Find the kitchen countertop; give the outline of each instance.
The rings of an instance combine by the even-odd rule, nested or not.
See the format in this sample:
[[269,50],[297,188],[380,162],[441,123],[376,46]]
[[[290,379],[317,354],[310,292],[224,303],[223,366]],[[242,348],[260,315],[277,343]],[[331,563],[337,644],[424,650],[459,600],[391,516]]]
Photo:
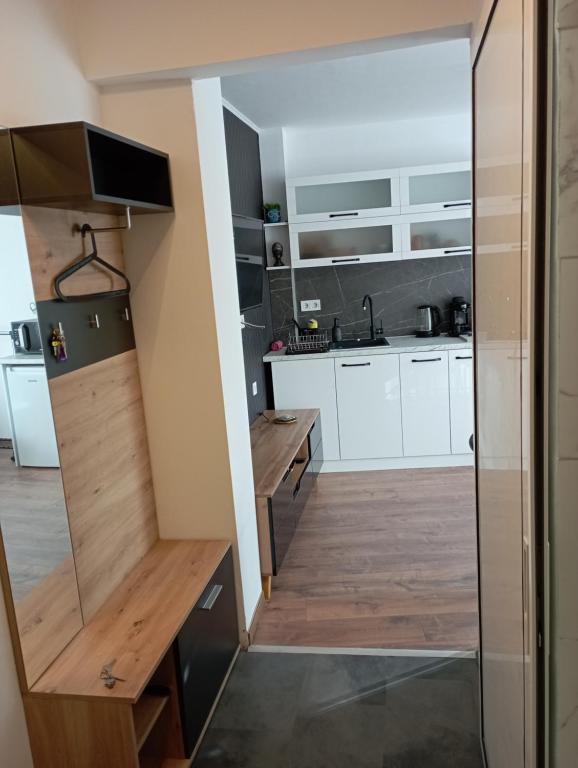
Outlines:
[[44,359],[42,355],[13,355],[0,358],[0,365],[10,366],[19,365],[44,365]]
[[390,346],[332,350],[325,352],[297,355],[285,355],[285,349],[268,353],[263,357],[263,361],[271,363],[288,362],[299,360],[349,357],[390,354],[444,351],[455,349],[472,349],[472,337],[451,337],[443,336],[427,338],[418,338],[414,336],[395,336],[386,338]]

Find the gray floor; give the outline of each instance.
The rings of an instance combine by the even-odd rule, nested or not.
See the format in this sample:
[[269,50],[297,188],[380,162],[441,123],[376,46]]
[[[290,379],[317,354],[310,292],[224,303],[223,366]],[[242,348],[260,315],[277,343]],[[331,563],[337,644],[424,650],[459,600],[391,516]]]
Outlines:
[[477,662],[469,659],[437,659],[367,656],[268,653],[243,653],[239,658],[193,766],[197,768],[384,768],[482,768],[479,744],[477,704]]

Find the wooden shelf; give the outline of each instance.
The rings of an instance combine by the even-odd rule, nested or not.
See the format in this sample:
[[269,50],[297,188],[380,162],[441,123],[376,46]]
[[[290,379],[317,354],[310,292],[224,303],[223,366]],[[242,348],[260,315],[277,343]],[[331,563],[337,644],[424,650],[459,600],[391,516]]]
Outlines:
[[[135,704],[143,693],[153,673],[163,658],[230,546],[227,541],[159,540],[105,604],[84,627],[31,689],[31,695],[44,694],[122,702]],[[99,675],[102,665],[116,658],[114,672],[122,681],[110,689],[105,687]]]
[[[266,411],[263,415],[253,423],[250,430],[253,462],[255,494],[258,497],[270,497],[274,495],[285,473],[290,466],[312,427],[319,416],[319,409],[303,409],[301,410]],[[289,413],[297,416],[297,421],[289,424],[276,424],[271,420],[281,413]]]
[[156,695],[144,693],[133,707],[133,714],[135,733],[137,745],[137,750],[140,750],[164,709],[169,699],[169,695]]

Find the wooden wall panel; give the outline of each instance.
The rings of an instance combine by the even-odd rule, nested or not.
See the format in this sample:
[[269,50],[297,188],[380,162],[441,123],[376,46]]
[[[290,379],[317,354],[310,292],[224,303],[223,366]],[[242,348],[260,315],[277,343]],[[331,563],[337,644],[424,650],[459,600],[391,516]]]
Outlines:
[[[23,219],[36,302],[57,298],[53,288],[54,278],[59,272],[79,258],[88,254],[91,248],[90,238],[83,238],[74,228],[87,222],[95,227],[114,226],[119,223],[119,218],[111,215],[52,209],[29,206],[22,206]],[[91,265],[78,274],[70,278],[63,286],[63,291],[70,294],[96,292],[122,288],[124,285],[121,279],[95,265]],[[124,269],[121,236],[119,232],[110,232],[97,234],[98,255],[120,269]]]
[[132,350],[51,380],[50,387],[80,593],[84,620],[88,620],[158,539],[154,497],[136,352]]

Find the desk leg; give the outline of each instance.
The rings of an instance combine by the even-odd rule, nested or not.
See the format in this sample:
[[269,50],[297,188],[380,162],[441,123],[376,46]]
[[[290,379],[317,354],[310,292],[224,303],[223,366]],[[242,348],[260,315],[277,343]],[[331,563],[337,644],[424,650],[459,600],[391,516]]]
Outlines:
[[272,584],[272,575],[262,575],[262,587],[266,602],[271,599]]

